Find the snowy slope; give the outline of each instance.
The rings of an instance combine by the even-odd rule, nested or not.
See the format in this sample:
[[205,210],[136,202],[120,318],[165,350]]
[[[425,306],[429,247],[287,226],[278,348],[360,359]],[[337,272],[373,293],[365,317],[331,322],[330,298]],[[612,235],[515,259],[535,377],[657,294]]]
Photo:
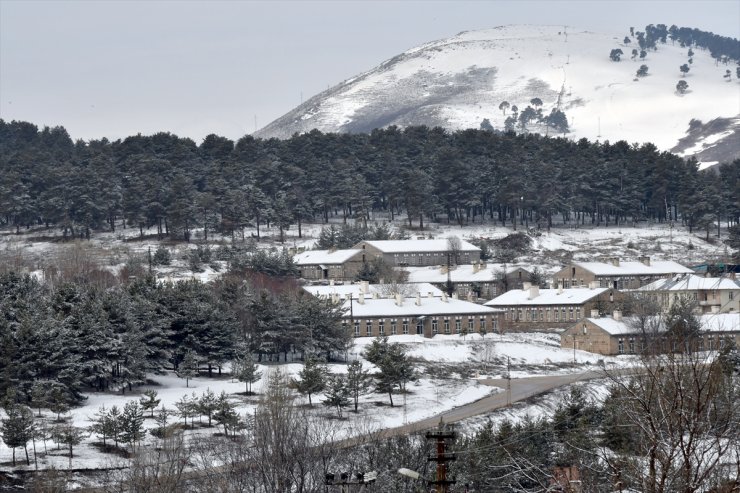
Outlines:
[[[687,49],[670,43],[658,45],[658,51],[649,51],[645,60],[631,60],[631,49],[638,47],[636,38],[628,45],[622,44],[626,33],[597,33],[558,26],[504,26],[493,29],[461,33],[451,38],[435,41],[409,50],[360,75],[319,94],[257,132],[255,136],[284,138],[316,128],[325,132],[364,132],[382,126],[423,124],[451,129],[478,128],[485,117],[497,128],[502,130],[506,116],[498,105],[505,100],[523,110],[535,96],[542,100],[544,113],[557,106],[566,113],[571,129],[570,138],[579,139],[642,142],[650,141],[663,150],[672,150],[687,133],[691,119],[707,122],[720,118],[731,119],[713,135],[710,128],[695,139],[685,140],[677,151],[691,156],[727,138],[734,143],[727,152],[738,156],[737,131],[740,124],[740,85],[735,77],[733,65],[716,64],[707,51],[696,49],[690,72],[684,77],[690,88],[685,95],[676,95],[675,86],[682,78],[678,67],[688,61]],[[621,62],[611,62],[609,52],[619,47],[625,52]],[[635,78],[636,71],[643,63],[649,68],[647,77]],[[723,76],[728,68],[733,71],[730,82]],[[532,127],[531,131],[545,132],[544,128]]]

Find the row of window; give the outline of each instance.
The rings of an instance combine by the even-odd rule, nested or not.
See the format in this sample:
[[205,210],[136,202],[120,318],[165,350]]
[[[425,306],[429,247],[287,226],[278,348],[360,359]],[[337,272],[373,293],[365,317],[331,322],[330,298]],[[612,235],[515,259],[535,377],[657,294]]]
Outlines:
[[[468,333],[476,330],[475,322],[476,317],[472,316],[466,317],[458,316],[453,318],[449,317],[443,317],[440,321],[440,317],[432,317],[431,322],[432,335],[438,334],[441,323],[444,334],[451,334],[452,328],[454,323],[455,333],[461,334],[464,328]],[[364,327],[364,335],[369,336],[373,336],[373,319],[365,320],[354,320],[354,336],[362,336],[362,330]],[[412,323],[410,318],[404,318],[400,320],[400,328],[402,334],[408,334]],[[399,319],[390,319],[389,322],[390,335],[397,335],[399,328]],[[386,319],[378,319],[377,323],[378,335],[382,336],[386,334]],[[424,324],[423,320],[415,319],[414,324],[416,334],[424,334]],[[488,327],[486,316],[480,316],[477,331],[487,331]],[[495,318],[492,325],[493,331],[497,330],[497,320]],[[343,321],[343,327],[347,329],[347,321]]]
[[[698,338],[696,349],[699,351],[711,351],[724,348],[731,343],[732,338],[728,336],[713,336],[709,336]],[[627,339],[627,346],[628,354],[634,354],[636,347],[634,336]],[[625,338],[618,338],[618,354],[625,354]],[[678,341],[673,340],[672,351],[676,351],[680,350]],[[640,347],[641,351],[645,351],[645,339],[640,339]],[[662,343],[665,347],[665,338]]]
[[505,320],[509,320],[517,322],[562,322],[579,320],[581,317],[581,307],[567,306],[569,307],[551,307],[507,309],[504,315]]

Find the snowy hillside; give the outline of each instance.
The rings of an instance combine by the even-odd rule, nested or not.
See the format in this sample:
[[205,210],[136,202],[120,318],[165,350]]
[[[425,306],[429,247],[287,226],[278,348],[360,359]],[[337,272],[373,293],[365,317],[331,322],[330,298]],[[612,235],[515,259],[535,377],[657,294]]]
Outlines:
[[[657,51],[648,50],[645,60],[631,59],[631,51],[638,46],[635,37],[625,46],[624,39],[629,32],[607,34],[590,32],[562,26],[505,26],[492,29],[461,33],[451,38],[432,42],[409,50],[360,75],[319,94],[257,132],[255,136],[284,138],[316,128],[324,132],[363,132],[389,125],[415,125],[440,126],[450,129],[479,128],[483,119],[488,119],[495,129],[503,129],[505,119],[512,114],[498,108],[504,100],[522,110],[535,98],[541,99],[543,113],[557,107],[566,114],[570,128],[568,138],[636,142],[652,142],[660,149],[698,156],[705,161],[728,160],[740,155],[740,82],[736,79],[734,65],[716,64],[707,51],[696,48],[689,74],[683,77],[678,67],[688,62],[688,49],[676,45],[658,43]],[[676,83],[683,79],[689,84],[688,91],[681,96],[676,93]],[[610,61],[609,53],[619,47],[624,53],[620,62]],[[638,78],[635,73],[642,64],[648,65],[648,76]],[[725,119],[723,125],[707,125],[718,117]],[[534,125],[528,130],[545,133],[547,129]],[[732,71],[730,80],[724,77],[728,68]],[[704,159],[702,152],[713,150]],[[688,133],[692,119],[692,135]]]

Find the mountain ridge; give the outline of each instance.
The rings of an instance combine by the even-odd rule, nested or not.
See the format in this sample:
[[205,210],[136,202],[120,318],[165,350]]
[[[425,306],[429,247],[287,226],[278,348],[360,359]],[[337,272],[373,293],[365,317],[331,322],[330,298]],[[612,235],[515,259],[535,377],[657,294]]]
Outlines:
[[[629,60],[629,52],[639,44],[635,36],[606,34],[560,26],[510,25],[476,31],[463,31],[452,37],[431,41],[409,49],[316,95],[256,132],[254,136],[285,138],[315,129],[325,132],[368,132],[377,127],[422,125],[439,126],[451,130],[479,128],[485,118],[497,131],[506,129],[505,119],[512,114],[499,109],[499,103],[507,101],[523,110],[533,98],[541,98],[544,115],[556,108],[565,112],[570,130],[565,136],[575,139],[654,142],[659,149],[702,157],[703,140],[709,140],[714,151],[705,155],[710,162],[738,157],[737,131],[740,125],[740,91],[737,78],[723,79],[727,66],[715,62],[706,50],[695,48],[690,71],[682,77],[679,66],[688,60],[687,47],[658,43],[656,51],[648,50],[644,59]],[[717,118],[729,119],[732,132],[717,141],[705,132],[697,140],[688,133],[691,120],[711,121]],[[552,130],[543,124],[531,123],[526,130],[546,134]],[[609,60],[610,50],[616,47],[625,52],[620,63]],[[675,86],[680,79],[690,84],[686,94],[678,94]],[[648,76],[638,78],[635,71],[642,65],[648,65]]]

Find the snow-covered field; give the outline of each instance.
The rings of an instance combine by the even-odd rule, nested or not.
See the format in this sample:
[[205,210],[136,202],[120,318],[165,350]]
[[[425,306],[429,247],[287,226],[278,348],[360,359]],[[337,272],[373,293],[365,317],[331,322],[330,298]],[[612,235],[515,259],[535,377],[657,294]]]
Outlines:
[[[476,334],[464,337],[440,335],[432,339],[411,335],[391,336],[390,341],[404,344],[416,362],[421,377],[409,386],[407,395],[394,395],[394,407],[390,407],[387,394],[372,393],[361,397],[359,413],[344,412],[345,420],[338,421],[339,437],[399,426],[437,415],[455,407],[469,403],[502,390],[479,383],[479,378],[500,377],[506,370],[507,356],[510,360],[513,379],[538,374],[555,374],[597,368],[601,362],[629,365],[629,357],[607,358],[580,351],[575,352],[577,364],[573,364],[573,350],[559,348],[557,336],[541,334],[513,334],[480,336]],[[252,386],[258,396],[244,396],[245,385],[226,376],[209,378],[204,376],[190,380],[189,385],[173,374],[151,375],[151,384],[139,387],[125,395],[118,393],[90,393],[82,406],[72,409],[66,416],[75,426],[89,427],[93,416],[103,405],[108,409],[115,405],[121,409],[129,400],[138,400],[144,390],[156,390],[162,406],[174,411],[176,402],[186,395],[199,395],[209,389],[217,394],[226,391],[241,416],[252,414],[259,401],[259,395],[271,372],[280,371],[289,376],[295,376],[301,368],[300,364],[261,364],[262,380]],[[114,455],[102,453],[97,445],[98,437],[88,436],[75,450],[71,463],[65,449],[58,450],[50,440],[47,444],[48,454],[43,454],[43,443],[37,443],[40,467],[72,468],[79,469],[107,467],[123,460]],[[333,419],[336,411],[322,405],[323,394],[312,396],[314,405],[310,412]],[[0,443],[0,469],[10,469],[11,450]],[[358,359],[371,339],[359,338],[350,354],[350,360]],[[217,428],[203,428],[196,419],[196,430],[187,433],[217,433]],[[439,363],[446,363],[442,376],[436,370],[433,377],[426,372],[430,367],[437,367]],[[329,364],[332,373],[346,373],[346,364]],[[303,406],[309,405],[306,398],[296,395],[297,402]],[[147,419],[145,425],[148,430],[156,426],[153,419]],[[45,410],[43,419],[51,421],[55,417]],[[150,436],[145,443],[155,443],[155,439]],[[16,450],[17,458],[22,456],[22,450]],[[29,467],[19,462],[18,468]],[[365,361],[365,367],[373,367]],[[179,419],[172,417],[171,423]]]
[[[532,375],[550,375],[596,368],[601,365],[629,365],[629,357],[611,358],[559,347],[559,337],[553,334],[511,334],[481,336],[473,333],[465,337],[440,335],[430,339],[412,335],[391,337],[392,341],[404,343],[420,372],[419,380],[409,386],[409,394],[394,396],[394,407],[388,406],[388,395],[372,394],[361,397],[360,414],[345,413],[348,419],[337,422],[343,436],[410,423],[480,399],[499,389],[483,385],[479,380],[487,377],[500,378],[510,365],[512,378],[520,378]],[[588,260],[604,255],[634,258],[640,255],[650,255],[656,259],[673,259],[687,265],[715,260],[727,252],[721,241],[714,244],[704,241],[702,232],[689,233],[686,229],[659,224],[647,224],[640,227],[586,228],[557,228],[533,237],[533,249],[516,262],[539,266],[544,273],[553,273],[569,260]],[[82,252],[99,265],[116,273],[133,256],[144,257],[150,248],[153,252],[159,244],[156,240],[123,241],[139,235],[138,230],[128,230],[97,234],[89,241],[70,244],[47,241],[48,237],[59,236],[57,231],[38,230],[16,235],[9,231],[0,233],[0,255],[9,262],[17,261],[20,268],[33,272],[52,262],[55,256]],[[164,406],[174,410],[174,403],[186,394],[200,394],[208,388],[217,394],[224,390],[238,406],[241,415],[253,413],[259,397],[245,397],[243,384],[231,380],[227,375],[221,378],[196,377],[187,388],[184,381],[171,374],[150,376],[153,384],[137,388],[127,395],[91,393],[83,406],[71,410],[68,417],[78,426],[89,427],[89,419],[102,405],[123,407],[127,401],[138,398],[145,389],[156,389]],[[489,224],[462,226],[433,224],[423,232],[411,232],[415,236],[442,238],[455,235],[463,239],[501,238],[513,232],[512,228]],[[198,274],[189,271],[183,255],[195,245],[166,244],[173,254],[173,266],[156,269],[159,278],[212,280],[220,274],[210,269]],[[75,451],[72,468],[102,467],[123,459],[101,452],[93,443],[96,439],[89,436]],[[304,226],[304,238],[289,236],[285,244],[289,248],[311,248],[323,224]],[[55,450],[53,443],[48,443],[49,453],[40,459],[40,465],[63,468],[71,466],[65,450]],[[253,386],[258,393],[269,372],[278,370],[294,376],[300,369],[300,364],[262,366],[263,379]],[[541,409],[518,406],[497,415],[545,412],[551,404],[544,404]],[[321,405],[322,396],[314,396],[313,412],[323,416],[333,416],[335,411]],[[370,339],[358,338],[349,356],[350,360],[359,358]],[[8,469],[12,451],[0,443],[0,467]],[[338,373],[346,371],[346,364],[331,364],[330,371]],[[263,248],[282,245],[268,240],[259,245]],[[197,433],[213,433],[215,429],[199,428]],[[148,419],[145,426],[152,429],[155,421]],[[229,240],[217,238],[212,247]],[[42,451],[44,446],[37,442],[37,450]]]

